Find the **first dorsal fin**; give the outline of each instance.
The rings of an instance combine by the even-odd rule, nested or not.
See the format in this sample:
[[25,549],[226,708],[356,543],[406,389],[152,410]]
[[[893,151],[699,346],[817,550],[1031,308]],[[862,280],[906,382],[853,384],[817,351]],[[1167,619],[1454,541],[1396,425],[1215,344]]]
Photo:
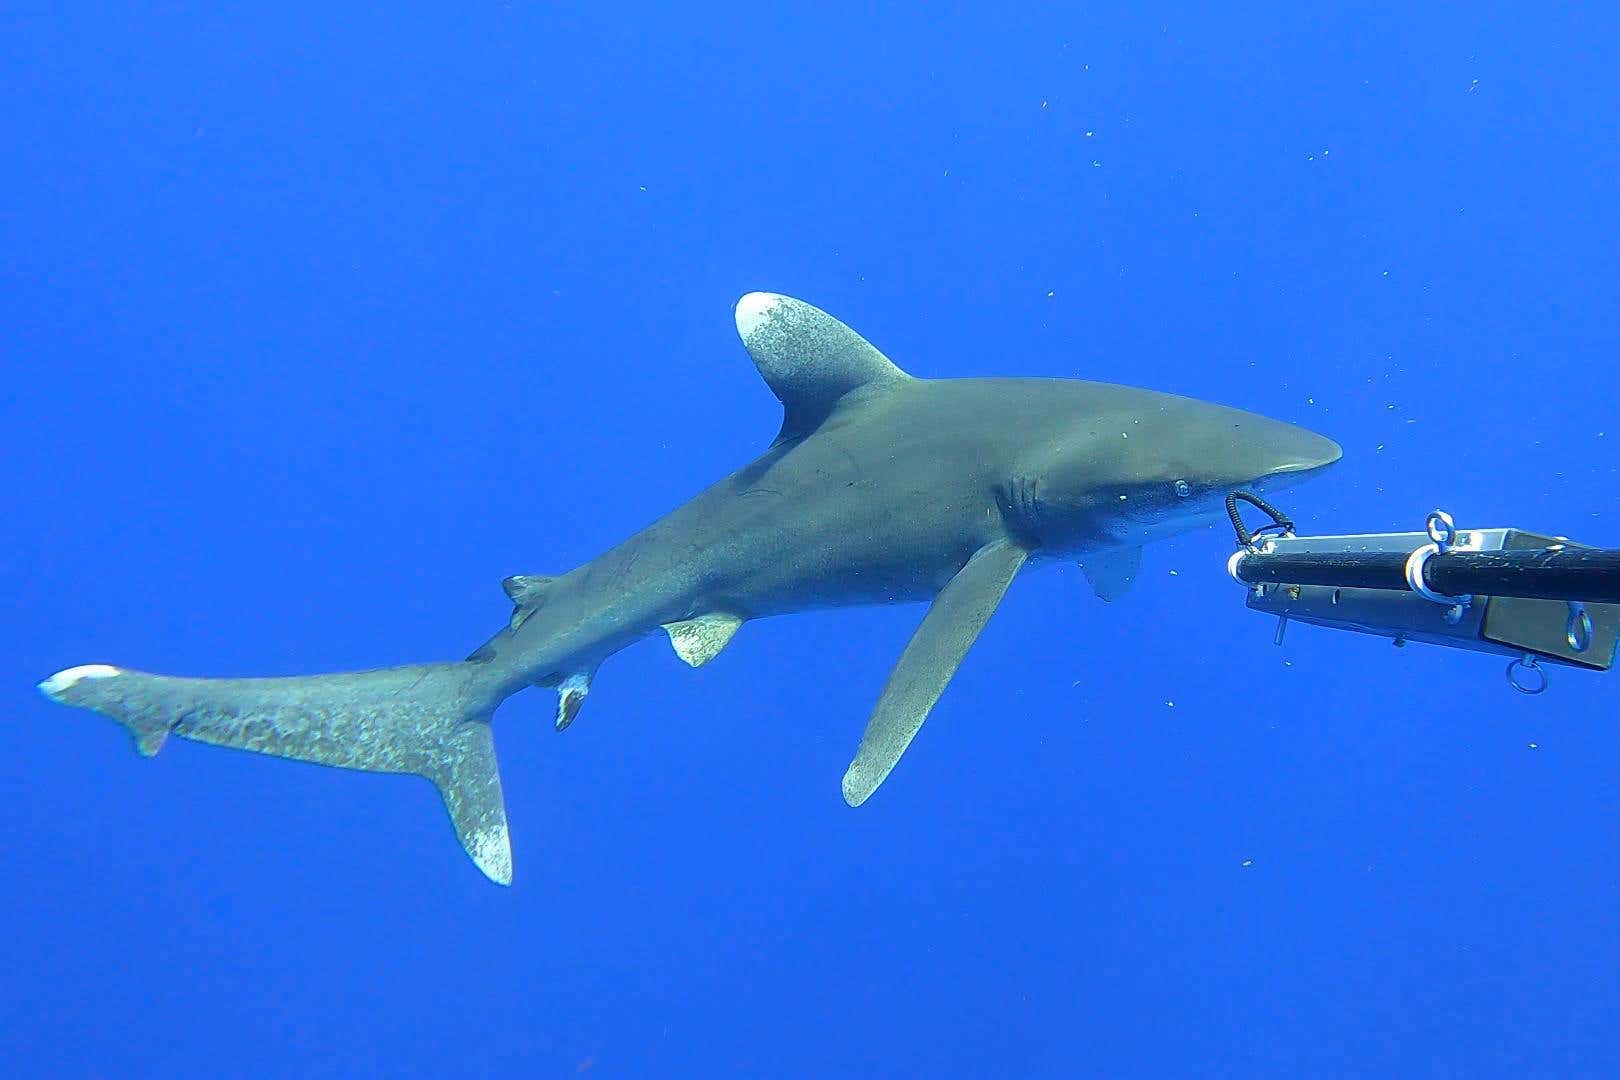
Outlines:
[[903,382],[910,377],[848,326],[812,305],[779,294],[752,292],[739,299],[734,313],[738,332],[765,381],[784,406],[783,438],[806,434],[821,424],[842,398],[854,390]]

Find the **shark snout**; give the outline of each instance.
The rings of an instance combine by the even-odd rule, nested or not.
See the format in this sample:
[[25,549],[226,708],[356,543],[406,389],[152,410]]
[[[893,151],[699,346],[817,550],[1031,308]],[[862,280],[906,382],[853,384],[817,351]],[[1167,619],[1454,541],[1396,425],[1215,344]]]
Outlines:
[[1276,471],[1285,473],[1310,472],[1324,468],[1339,461],[1343,455],[1342,447],[1334,440],[1299,427],[1300,444],[1293,454],[1295,459]]
[[1262,486],[1272,489],[1295,484],[1313,476],[1340,460],[1343,455],[1342,447],[1334,440],[1301,427],[1278,424],[1283,430],[1268,440],[1268,456],[1271,460],[1269,467],[1257,479]]

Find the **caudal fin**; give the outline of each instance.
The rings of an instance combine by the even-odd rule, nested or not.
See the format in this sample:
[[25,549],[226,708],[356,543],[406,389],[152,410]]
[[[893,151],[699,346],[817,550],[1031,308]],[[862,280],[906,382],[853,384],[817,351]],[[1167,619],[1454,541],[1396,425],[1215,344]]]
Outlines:
[[128,729],[140,754],[155,755],[169,735],[293,759],[359,770],[420,775],[437,785],[464,848],[481,871],[498,884],[510,884],[512,868],[509,835],[490,723],[499,695],[491,691],[484,664],[443,663],[293,678],[206,679],[159,676],[98,664],[67,669],[38,684],[41,691],[56,702],[104,713]]

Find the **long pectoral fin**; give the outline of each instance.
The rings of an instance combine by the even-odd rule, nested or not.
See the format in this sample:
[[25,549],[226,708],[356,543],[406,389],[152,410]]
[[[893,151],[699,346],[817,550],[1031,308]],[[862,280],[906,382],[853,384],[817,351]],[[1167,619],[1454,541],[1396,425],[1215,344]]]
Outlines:
[[859,806],[878,788],[898,762],[1029,555],[1027,549],[1007,541],[997,541],[979,550],[940,592],[897,663],[868,722],[859,749],[842,782],[843,794],[848,805]]

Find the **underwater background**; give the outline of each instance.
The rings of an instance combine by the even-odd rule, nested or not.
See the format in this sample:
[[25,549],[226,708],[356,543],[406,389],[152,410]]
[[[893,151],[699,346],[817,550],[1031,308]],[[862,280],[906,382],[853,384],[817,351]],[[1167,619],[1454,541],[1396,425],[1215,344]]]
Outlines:
[[300,765],[176,740],[147,762],[109,720],[50,704],[32,684],[85,661],[196,675],[311,673],[464,656],[506,621],[502,577],[578,566],[760,452],[780,412],[736,338],[729,308],[746,290],[777,290],[825,307],[918,376],[1043,375],[1120,381],[1216,400],[1310,426],[1345,446],[1336,470],[1279,498],[1307,533],[1419,528],[1428,510],[1620,546],[1617,332],[1620,8],[1606,4],[849,6],[276,5],[37,5],[1,14],[0,445],[8,491],[0,517],[0,697],[7,705],[0,933],[0,1062],[14,1076],[1598,1076],[1620,1071],[1620,750],[1615,677],[1556,668],[1544,697],[1513,694],[1498,659],[1294,626],[1281,649],[1223,570],[1232,539],[1223,525],[1151,547],[1135,590],[1104,605],[1072,566],[1034,572],[1016,584],[902,765],[869,805],[846,808],[838,782],[921,607],[848,610],[756,622],[698,673],[651,639],[604,664],[580,723],[555,735],[550,692],[519,694],[495,719],[514,845],[516,883],[495,888],[465,858],[428,783]]

